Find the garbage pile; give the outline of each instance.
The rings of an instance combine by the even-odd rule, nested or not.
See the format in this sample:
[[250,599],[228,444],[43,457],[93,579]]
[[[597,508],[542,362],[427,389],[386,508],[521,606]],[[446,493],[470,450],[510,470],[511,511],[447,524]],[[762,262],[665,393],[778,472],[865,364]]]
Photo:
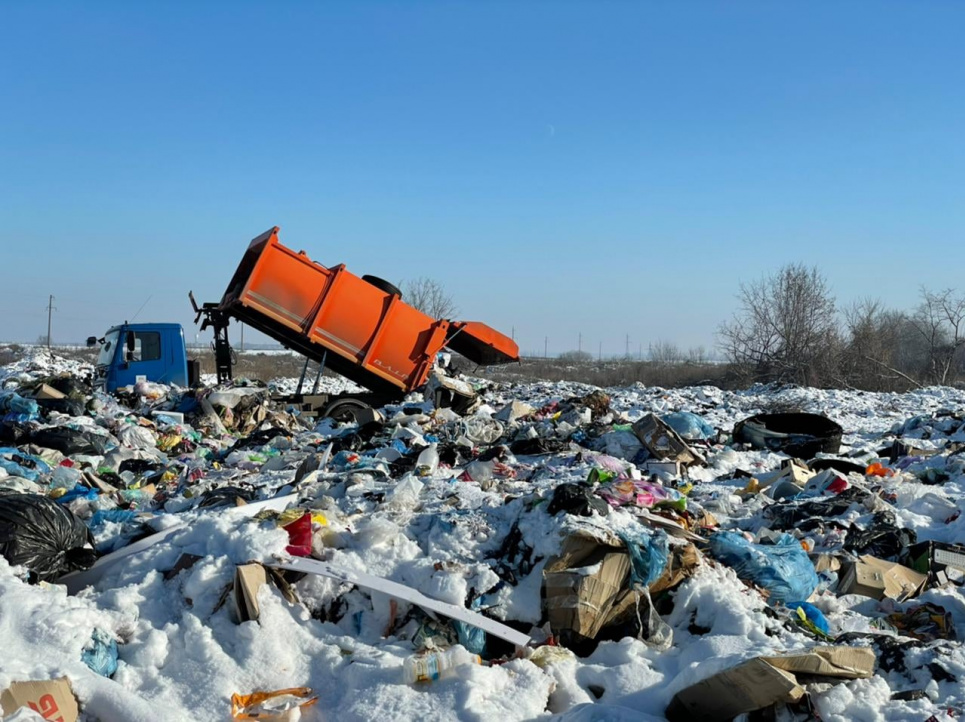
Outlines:
[[786,719],[953,719],[965,710],[964,596],[965,393],[934,388],[904,395],[762,388],[732,394],[715,389],[599,389],[566,382],[503,386],[480,379],[435,377],[428,387],[354,425],[310,417],[276,398],[275,387],[247,381],[189,390],[142,381],[112,397],[92,388],[89,367],[38,353],[0,370],[0,617],[7,631],[0,680],[2,714],[42,703],[68,719],[196,719],[533,718],[556,713],[564,719],[730,719],[750,712]]

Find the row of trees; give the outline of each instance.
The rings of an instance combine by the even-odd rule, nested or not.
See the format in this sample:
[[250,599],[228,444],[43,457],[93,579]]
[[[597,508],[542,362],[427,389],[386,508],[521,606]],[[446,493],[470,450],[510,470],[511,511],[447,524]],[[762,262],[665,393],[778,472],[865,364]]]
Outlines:
[[879,299],[864,299],[840,310],[823,274],[816,268],[792,263],[771,276],[739,286],[739,306],[732,320],[720,326],[718,338],[722,354],[744,381],[789,382],[810,385],[882,390],[956,383],[965,369],[965,297],[951,289],[936,292],[922,287],[916,308],[906,311],[887,308]]
[[[817,268],[793,263],[760,280],[739,285],[737,312],[718,330],[718,347],[737,385],[753,382],[785,382],[813,386],[856,388],[870,390],[897,390],[934,384],[951,385],[965,378],[965,296],[951,289],[936,291],[921,287],[918,304],[911,310],[893,310],[877,299],[865,299],[840,308],[823,274]],[[407,302],[436,318],[452,318],[458,310],[452,298],[438,282],[421,277],[402,285]],[[705,366],[713,361],[704,346],[683,350],[670,341],[658,341],[649,345],[647,360],[655,366]],[[571,351],[560,355],[559,360],[576,364],[593,362],[593,355],[584,351]]]

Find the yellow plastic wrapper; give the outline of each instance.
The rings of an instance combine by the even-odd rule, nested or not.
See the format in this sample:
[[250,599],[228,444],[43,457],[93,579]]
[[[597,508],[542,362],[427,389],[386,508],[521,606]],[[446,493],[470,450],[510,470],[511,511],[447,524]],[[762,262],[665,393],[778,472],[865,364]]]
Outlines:
[[231,710],[232,718],[236,720],[253,720],[279,722],[290,720],[297,720],[300,716],[301,709],[314,705],[319,699],[308,686],[271,691],[257,691],[247,695],[233,694],[231,700]]

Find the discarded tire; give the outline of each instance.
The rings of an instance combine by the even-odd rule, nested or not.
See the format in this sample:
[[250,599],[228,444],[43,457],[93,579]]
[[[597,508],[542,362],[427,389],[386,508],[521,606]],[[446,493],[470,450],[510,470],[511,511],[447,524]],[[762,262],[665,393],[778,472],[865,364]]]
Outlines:
[[734,430],[734,440],[741,443],[749,443],[755,448],[783,452],[791,456],[802,458],[810,458],[820,453],[835,454],[839,452],[843,431],[842,426],[822,415],[805,413],[776,413],[755,415],[738,423]]
[[87,526],[68,510],[47,497],[34,494],[0,493],[0,552],[11,565],[23,565],[30,571],[31,581],[53,581],[65,573],[89,568],[96,559],[96,553],[85,545],[93,545]]

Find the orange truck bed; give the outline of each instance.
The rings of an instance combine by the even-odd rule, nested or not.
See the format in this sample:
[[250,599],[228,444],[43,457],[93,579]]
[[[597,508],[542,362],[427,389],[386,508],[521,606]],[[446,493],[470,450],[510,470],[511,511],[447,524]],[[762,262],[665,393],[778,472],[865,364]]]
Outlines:
[[252,240],[217,309],[249,325],[310,358],[324,362],[327,367],[372,391],[400,393],[414,390],[426,382],[436,354],[447,347],[482,366],[518,361],[518,345],[511,339],[482,323],[435,319],[406,304],[399,296],[378,288],[340,265],[329,268],[311,260],[304,252],[296,252],[279,243],[277,226]]

